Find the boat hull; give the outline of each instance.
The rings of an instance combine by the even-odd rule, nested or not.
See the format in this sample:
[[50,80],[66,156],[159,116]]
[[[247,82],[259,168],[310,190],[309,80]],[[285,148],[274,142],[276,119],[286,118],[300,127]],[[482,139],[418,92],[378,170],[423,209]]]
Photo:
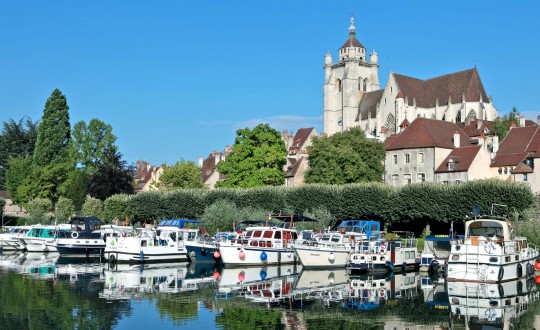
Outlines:
[[16,238],[11,238],[13,239],[0,239],[0,250],[9,251],[22,251],[26,249],[26,248],[23,242]]
[[349,262],[350,258],[350,251],[346,250],[340,250],[324,248],[310,247],[294,247],[295,252],[298,257],[304,268],[328,268],[343,267]]
[[55,245],[53,245],[54,241],[54,239],[37,238],[38,237],[32,238],[27,238],[29,237],[25,238],[21,238],[21,239],[24,243],[28,252],[57,252],[57,249]]
[[217,250],[219,253],[219,248],[216,246],[205,244],[200,244],[190,243],[186,242],[186,247],[189,258],[191,262],[219,262],[221,261],[220,257],[216,258],[214,254]]
[[[238,245],[221,245],[219,249],[223,263],[227,266],[229,265],[233,266],[248,265],[266,265],[277,264],[296,263],[296,256],[293,249],[264,248]],[[267,258],[263,258],[265,254]],[[243,252],[243,258],[241,257]]]
[[105,247],[105,243],[103,239],[91,238],[83,239],[85,238],[73,238],[69,239],[67,238],[65,239],[58,239],[55,243],[47,244],[47,246],[56,248],[58,253],[62,256],[78,256],[101,255]]
[[187,250],[183,249],[179,251],[175,249],[170,249],[166,250],[157,248],[152,251],[143,248],[141,251],[128,251],[119,249],[114,251],[109,250],[105,250],[104,254],[104,258],[110,262],[127,263],[151,263],[174,262],[188,262]]

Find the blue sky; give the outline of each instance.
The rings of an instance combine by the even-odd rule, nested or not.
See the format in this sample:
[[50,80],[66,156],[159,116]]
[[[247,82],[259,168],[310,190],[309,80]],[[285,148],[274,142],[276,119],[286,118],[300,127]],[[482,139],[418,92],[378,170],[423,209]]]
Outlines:
[[182,158],[196,161],[197,157],[233,144],[236,130],[265,122],[279,130],[315,127],[322,132],[322,98],[324,53],[329,49],[336,59],[337,49],[346,41],[350,15],[354,13],[358,38],[370,53],[374,49],[378,52],[381,84],[385,84],[390,71],[424,79],[474,67],[478,68],[487,93],[491,95],[500,114],[508,113],[514,106],[529,119],[535,120],[540,110],[536,95],[537,76],[540,71],[540,22],[537,18],[540,6],[537,1],[424,1],[144,1],[28,1],[0,1],[0,121],[28,116],[35,120],[40,119],[45,102],[55,88],[59,88],[67,97],[72,125],[81,120],[99,119],[111,125],[121,152],[127,161],[146,160],[153,164],[174,163]]

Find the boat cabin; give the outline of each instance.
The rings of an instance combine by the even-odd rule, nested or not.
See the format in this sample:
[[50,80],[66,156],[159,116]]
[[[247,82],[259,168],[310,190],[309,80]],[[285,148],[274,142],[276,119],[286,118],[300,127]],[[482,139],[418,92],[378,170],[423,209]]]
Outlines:
[[508,222],[503,220],[489,219],[478,219],[476,220],[470,220],[466,222],[465,227],[465,239],[473,245],[478,245],[479,239],[480,241],[489,240],[497,240],[499,245],[501,241],[511,241],[511,231],[510,226]]
[[242,241],[243,244],[255,247],[263,247],[286,248],[289,244],[294,242],[298,237],[296,230],[274,227],[251,227],[246,229],[246,233]]

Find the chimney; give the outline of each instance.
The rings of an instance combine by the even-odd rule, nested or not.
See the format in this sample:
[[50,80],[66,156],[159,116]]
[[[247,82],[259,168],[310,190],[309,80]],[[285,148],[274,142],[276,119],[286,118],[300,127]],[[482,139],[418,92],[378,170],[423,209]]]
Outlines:
[[485,137],[483,131],[480,135],[480,137],[478,139],[478,144],[480,145],[484,145],[484,143]]
[[216,165],[217,165],[221,159],[221,154],[217,152],[214,155],[215,166]]
[[492,151],[495,155],[498,151],[499,147],[499,137],[496,135],[493,136],[492,149],[494,151]]
[[202,168],[203,164],[203,158],[204,157],[200,156],[198,158],[198,164],[199,168]]
[[482,121],[481,119],[477,119],[476,126],[477,126],[477,130],[480,130],[482,125]]
[[454,146],[455,148],[459,148],[460,146],[460,135],[458,131],[455,131],[453,136],[453,140]]
[[538,115],[537,118],[537,124],[540,125],[540,115]]
[[519,119],[519,126],[521,127],[525,127],[525,116],[520,116]]

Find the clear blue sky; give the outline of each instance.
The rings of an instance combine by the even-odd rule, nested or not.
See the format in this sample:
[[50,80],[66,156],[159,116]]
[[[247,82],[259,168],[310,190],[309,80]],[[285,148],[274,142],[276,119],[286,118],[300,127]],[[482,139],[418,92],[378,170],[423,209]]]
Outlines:
[[358,38],[370,53],[374,48],[379,55],[381,85],[385,85],[390,70],[423,79],[471,68],[477,66],[487,92],[492,98],[500,114],[508,113],[514,106],[529,119],[535,119],[540,110],[537,83],[540,70],[540,21],[537,16],[540,8],[539,1],[344,1],[103,1],[18,1],[0,2],[0,121],[30,116],[34,121],[41,118],[45,101],[56,87],[67,96],[72,125],[81,120],[99,119],[111,125],[121,152],[129,163],[145,159],[153,164],[174,163],[182,158],[196,161],[197,157],[233,144],[237,129],[266,122],[278,130],[315,127],[322,132],[322,98],[324,53],[329,49],[334,56],[347,37],[350,14],[354,13]]

